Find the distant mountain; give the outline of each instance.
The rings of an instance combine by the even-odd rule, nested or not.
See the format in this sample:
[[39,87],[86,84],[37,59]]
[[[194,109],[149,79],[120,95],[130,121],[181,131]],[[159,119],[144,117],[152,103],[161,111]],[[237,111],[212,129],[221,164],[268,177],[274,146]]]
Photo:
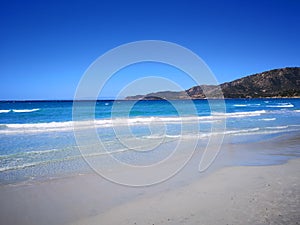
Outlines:
[[[222,90],[223,94],[225,98],[254,98],[277,97],[300,97],[300,67],[292,67],[286,68],[276,69],[259,73],[241,78],[233,81],[224,83],[219,86]],[[147,94],[148,95],[143,95],[129,96],[125,98],[128,100],[137,100],[142,99],[147,100],[166,99],[170,100],[191,98],[194,99],[202,99],[206,98],[205,93],[211,98],[217,97],[220,89],[213,85],[201,85],[199,86],[195,86],[187,90],[179,92],[166,91]]]

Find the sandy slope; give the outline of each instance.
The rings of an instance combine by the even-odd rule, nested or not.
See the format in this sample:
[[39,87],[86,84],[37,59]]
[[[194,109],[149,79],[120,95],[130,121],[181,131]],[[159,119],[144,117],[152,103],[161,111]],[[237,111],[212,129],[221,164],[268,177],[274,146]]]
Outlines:
[[212,225],[217,224],[252,224],[300,224],[300,160],[298,159],[283,165],[270,166],[266,167],[234,167],[222,169],[198,181],[186,186],[167,192],[161,193],[152,197],[139,199],[113,208],[106,212],[93,217],[83,219],[72,224],[103,224],[107,225],[112,224],[156,224],[208,224]]

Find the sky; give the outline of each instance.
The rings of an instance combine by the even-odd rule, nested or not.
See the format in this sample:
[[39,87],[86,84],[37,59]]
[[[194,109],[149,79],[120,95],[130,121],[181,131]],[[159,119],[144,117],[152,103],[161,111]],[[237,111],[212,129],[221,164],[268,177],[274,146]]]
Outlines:
[[[204,60],[214,74],[219,83],[230,81],[248,75],[276,68],[296,66],[300,66],[300,25],[300,0],[265,0],[239,1],[232,0],[192,1],[188,0],[180,1],[141,1],[91,1],[87,0],[77,1],[37,1],[30,0],[26,1],[0,0],[0,100],[67,99],[73,99],[78,83],[87,69],[97,58],[113,48],[130,42],[144,40],[161,40],[175,43],[188,48]],[[114,77],[101,92],[101,98],[114,98],[125,85],[142,76],[163,76],[179,84],[184,89],[190,88],[194,83],[181,72],[165,65],[155,64],[145,64],[124,70]],[[154,85],[152,91],[158,91],[164,89],[162,85]],[[143,91],[143,87],[133,89],[131,94],[136,94]],[[145,88],[144,92],[151,91]]]

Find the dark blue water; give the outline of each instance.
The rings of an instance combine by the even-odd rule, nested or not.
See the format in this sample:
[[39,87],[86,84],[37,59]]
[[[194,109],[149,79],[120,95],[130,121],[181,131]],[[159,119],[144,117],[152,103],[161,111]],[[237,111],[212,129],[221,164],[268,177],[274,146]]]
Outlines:
[[8,182],[25,179],[82,171],[87,167],[78,148],[74,133],[73,119],[80,122],[76,129],[86,135],[86,148],[90,150],[86,154],[94,155],[94,142],[89,140],[88,131],[92,125],[107,152],[112,152],[130,164],[132,159],[140,163],[151,163],[165,156],[171,152],[150,152],[140,155],[135,151],[131,151],[126,147],[128,143],[133,141],[136,149],[149,149],[155,146],[155,142],[164,143],[175,141],[181,138],[195,138],[204,139],[221,132],[231,137],[234,142],[256,142],[262,139],[288,133],[296,133],[300,131],[300,99],[248,99],[234,100],[219,100],[169,101],[113,101],[81,102],[74,108],[73,101],[28,101],[14,102],[8,101],[0,102],[0,182]]

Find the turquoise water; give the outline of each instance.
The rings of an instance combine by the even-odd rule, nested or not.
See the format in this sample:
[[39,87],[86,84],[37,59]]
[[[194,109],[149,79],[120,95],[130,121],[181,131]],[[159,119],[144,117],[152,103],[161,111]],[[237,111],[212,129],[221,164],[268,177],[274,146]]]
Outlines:
[[[97,101],[94,111],[90,112],[92,102],[81,102],[80,107],[75,108],[77,117],[83,125],[79,127],[83,133],[90,128],[85,126],[86,122],[92,120],[96,131],[106,151],[113,153],[119,158],[128,163],[133,161],[137,164],[150,164],[167,156],[170,151],[152,152],[139,152],[126,148],[126,144],[120,142],[119,138],[129,142],[134,141],[133,136],[139,138],[141,142],[135,142],[136,148],[146,149],[151,147],[155,141],[160,140],[164,143],[175,141],[181,138],[206,138],[219,131],[212,130],[213,124],[217,124],[226,119],[226,127],[224,134],[231,137],[234,142],[255,142],[259,140],[288,133],[296,133],[300,131],[300,99],[245,99],[241,100],[225,100],[226,110],[212,111],[210,106],[214,105],[218,107],[222,105],[219,100],[212,100],[209,105],[207,100],[181,101]],[[58,176],[62,174],[88,171],[89,167],[83,159],[77,145],[73,130],[73,101],[24,101],[20,102],[4,101],[0,103],[0,183],[6,183],[42,177]],[[95,147],[93,142],[88,143],[88,136],[86,148],[90,149],[91,156]],[[243,165],[256,165],[244,158]],[[265,163],[269,164],[272,158],[266,157]],[[297,156],[300,152],[296,152],[291,156]],[[261,160],[258,164],[265,164]]]

